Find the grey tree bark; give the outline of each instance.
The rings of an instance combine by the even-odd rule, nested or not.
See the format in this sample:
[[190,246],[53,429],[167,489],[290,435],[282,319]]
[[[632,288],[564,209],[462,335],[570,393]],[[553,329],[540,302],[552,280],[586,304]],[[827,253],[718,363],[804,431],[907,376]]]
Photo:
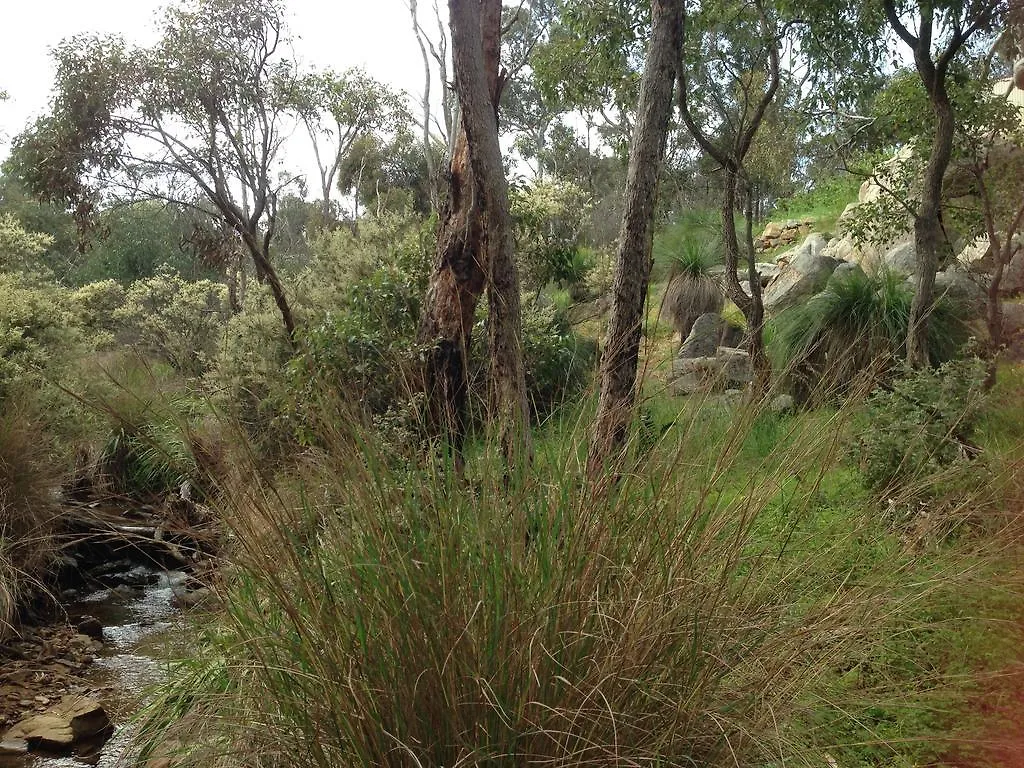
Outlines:
[[651,0],[652,32],[642,79],[636,120],[630,150],[624,201],[624,209],[613,286],[613,305],[600,365],[600,396],[588,458],[588,474],[592,481],[599,479],[610,461],[619,456],[625,446],[636,397],[636,380],[644,306],[652,267],[653,217],[659,175],[663,163],[672,110],[673,88],[682,54],[683,0]]

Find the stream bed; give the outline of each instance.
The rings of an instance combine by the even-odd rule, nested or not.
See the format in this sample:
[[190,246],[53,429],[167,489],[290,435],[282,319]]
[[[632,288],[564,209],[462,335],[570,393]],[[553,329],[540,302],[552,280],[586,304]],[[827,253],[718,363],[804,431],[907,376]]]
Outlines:
[[103,625],[103,647],[81,677],[95,690],[114,725],[113,735],[99,748],[80,750],[72,755],[52,755],[34,751],[25,755],[0,757],[0,768],[72,768],[90,764],[110,768],[124,765],[131,738],[133,717],[142,705],[146,688],[159,681],[166,672],[168,659],[182,616],[174,606],[174,596],[181,591],[187,577],[180,571],[157,571],[140,566],[118,575],[121,585],[95,589],[89,589],[70,595],[66,607],[68,619],[73,623],[86,616],[96,617]]

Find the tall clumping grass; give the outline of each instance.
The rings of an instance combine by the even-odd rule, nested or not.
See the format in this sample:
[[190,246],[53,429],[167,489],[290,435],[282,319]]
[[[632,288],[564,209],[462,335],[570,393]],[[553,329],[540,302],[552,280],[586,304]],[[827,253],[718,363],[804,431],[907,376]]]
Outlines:
[[[847,393],[850,383],[858,381],[864,371],[879,375],[905,356],[905,348],[913,291],[900,275],[883,271],[872,275],[856,271],[830,281],[825,290],[805,303],[789,310],[775,320],[771,329],[771,348],[776,368],[787,371],[794,388],[804,399],[826,392],[832,395]],[[939,298],[929,316],[929,353],[933,363],[938,364],[952,359],[968,339],[969,329],[958,307],[946,298]]]
[[30,416],[25,399],[14,395],[6,399],[5,407],[0,413],[0,640],[4,640],[13,629],[19,607],[29,592],[37,590],[42,584],[41,579],[57,547],[58,526],[55,491],[56,481],[50,469],[49,445],[41,436],[38,423]]
[[221,497],[221,514],[235,542],[219,616],[206,627],[195,657],[180,666],[147,717],[147,736],[182,765],[326,766],[613,765],[821,765],[826,753],[904,740],[881,722],[899,711],[920,711],[924,730],[939,716],[941,685],[920,685],[911,698],[899,697],[904,680],[892,672],[889,653],[911,664],[916,640],[932,629],[912,622],[924,604],[939,627],[951,626],[936,595],[962,594],[984,573],[983,557],[969,552],[925,561],[880,522],[857,474],[841,468],[845,411],[802,415],[787,422],[752,407],[727,421],[698,409],[678,414],[675,425],[616,486],[596,496],[581,480],[579,426],[544,441],[532,468],[509,474],[488,451],[472,457],[462,478],[442,461],[387,466],[365,434],[328,424],[321,446],[290,479],[271,481],[257,459]]

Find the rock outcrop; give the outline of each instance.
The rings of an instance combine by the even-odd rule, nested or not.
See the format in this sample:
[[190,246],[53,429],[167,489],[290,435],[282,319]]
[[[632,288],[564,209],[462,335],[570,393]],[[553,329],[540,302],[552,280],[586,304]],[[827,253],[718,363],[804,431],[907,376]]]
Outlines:
[[803,299],[808,298],[822,289],[840,262],[820,253],[814,254],[813,249],[809,248],[796,255],[775,280],[768,285],[763,294],[763,302],[766,311],[775,313],[794,305]]
[[669,386],[672,393],[678,395],[687,395],[725,390],[745,386],[751,382],[753,377],[748,352],[739,349],[726,347],[719,347],[713,356],[690,358],[677,357],[673,362],[672,371],[672,379]]

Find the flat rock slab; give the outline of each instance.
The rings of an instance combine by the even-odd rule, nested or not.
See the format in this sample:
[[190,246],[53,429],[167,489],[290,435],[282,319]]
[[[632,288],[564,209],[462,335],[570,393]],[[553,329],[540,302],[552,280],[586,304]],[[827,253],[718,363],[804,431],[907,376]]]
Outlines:
[[98,701],[85,697],[68,696],[58,704],[42,714],[33,716],[21,721],[11,728],[4,737],[5,741],[25,741],[29,746],[58,751],[66,750],[80,742],[109,736],[112,726],[106,711]]

